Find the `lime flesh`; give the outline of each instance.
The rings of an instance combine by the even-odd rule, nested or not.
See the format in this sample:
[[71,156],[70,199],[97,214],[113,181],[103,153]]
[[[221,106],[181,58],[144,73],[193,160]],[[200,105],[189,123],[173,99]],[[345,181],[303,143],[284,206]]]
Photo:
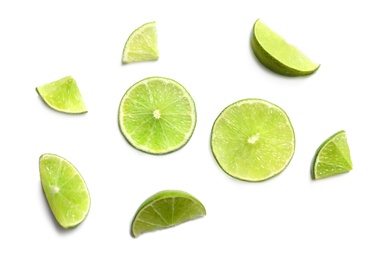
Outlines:
[[276,73],[289,76],[301,76],[314,73],[320,66],[312,61],[294,46],[288,43],[280,36],[268,27],[259,19],[254,24],[251,40],[252,49],[259,61],[265,66]]
[[59,224],[64,228],[72,228],[80,224],[86,217],[89,211],[90,205],[90,196],[86,185],[83,179],[75,167],[67,160],[57,155],[51,154],[43,154],[39,160],[39,164],[41,183],[48,203],[54,216]]
[[81,94],[79,90],[76,81],[70,76],[68,76],[53,82],[37,87],[36,89],[39,95],[48,106],[55,110],[66,113],[78,114],[81,113],[86,113],[87,111],[86,107]]
[[313,164],[312,173],[312,178],[316,180],[332,176],[339,174],[348,172],[352,170],[353,166],[348,145],[345,131],[342,130],[329,137],[328,139],[321,144],[316,153]]
[[125,93],[121,101],[119,109],[119,124],[121,132],[131,145],[144,152],[155,154],[165,154],[177,150],[187,143],[193,133],[196,123],[196,111],[194,102],[192,98],[185,88],[177,82],[168,78],[158,77],[150,77],[136,83]]
[[131,233],[133,237],[136,237],[143,233],[162,229],[175,226],[184,222],[198,218],[206,215],[206,210],[202,203],[197,199],[191,195],[183,191],[173,190],[166,190],[154,194],[142,203],[136,213],[131,226]]
[[157,60],[159,56],[157,36],[156,23],[155,22],[151,22],[143,25],[136,29],[128,38],[124,47],[122,58],[122,63],[128,63],[133,62],[144,61]]
[[228,174],[238,179],[252,182],[263,181],[277,175],[284,170],[291,160],[293,156],[295,147],[295,138],[293,128],[287,114],[278,106],[264,100],[258,99],[245,99],[234,103],[223,110],[214,123],[211,136],[211,147],[214,156],[221,168]]

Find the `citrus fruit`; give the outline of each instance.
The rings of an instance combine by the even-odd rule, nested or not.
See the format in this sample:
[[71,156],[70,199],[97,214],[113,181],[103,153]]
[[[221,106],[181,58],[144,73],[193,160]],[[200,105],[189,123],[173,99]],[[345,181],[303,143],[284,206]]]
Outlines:
[[221,168],[228,174],[238,179],[252,182],[263,181],[277,175],[284,170],[291,160],[293,156],[295,147],[295,137],[292,125],[285,111],[276,105],[261,99],[244,99],[231,104],[222,111],[213,124],[211,136],[211,147],[214,156]]
[[60,225],[64,228],[73,228],[82,222],[86,217],[89,211],[90,205],[90,199],[87,187],[82,177],[75,167],[67,160],[55,154],[43,154],[39,160],[39,165],[41,182],[44,192],[46,198],[53,214]]
[[143,25],[136,29],[128,38],[124,47],[122,58],[122,63],[128,63],[132,62],[141,61],[157,60],[159,56],[157,37],[156,22],[151,22]]
[[289,76],[301,76],[314,73],[320,66],[312,61],[294,46],[288,43],[280,36],[268,27],[259,19],[254,24],[251,40],[252,49],[259,61],[265,66],[276,73]]
[[335,175],[348,172],[352,170],[353,166],[348,145],[345,131],[342,130],[329,137],[327,140],[323,142],[317,150],[313,163],[312,174],[312,179],[319,179],[324,178]]
[[192,220],[206,215],[206,211],[205,208],[200,201],[191,195],[183,191],[175,190],[166,190],[157,193],[148,198],[141,204],[136,213],[132,222],[131,229],[131,233],[133,237],[136,237],[143,233],[162,229],[174,226],[190,220]]
[[194,101],[190,95],[184,87],[174,80],[162,77],[151,77],[139,81],[129,88],[122,98],[119,109],[119,124],[121,132],[131,145],[140,150],[148,153],[157,154],[165,154],[177,150],[186,144],[193,133],[196,123],[196,113]]
[[38,87],[36,89],[39,95],[47,105],[55,110],[62,112],[75,114],[88,112],[76,82],[71,76],[67,76],[63,78],[58,80]]

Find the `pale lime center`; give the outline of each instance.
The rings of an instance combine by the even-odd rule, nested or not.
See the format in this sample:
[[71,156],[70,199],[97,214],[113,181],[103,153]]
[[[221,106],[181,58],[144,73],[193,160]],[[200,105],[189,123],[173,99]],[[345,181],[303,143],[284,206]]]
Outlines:
[[161,115],[159,110],[154,110],[153,114],[154,118],[159,119],[160,119]]
[[257,141],[258,141],[260,136],[259,133],[256,134],[248,138],[248,143],[253,144]]

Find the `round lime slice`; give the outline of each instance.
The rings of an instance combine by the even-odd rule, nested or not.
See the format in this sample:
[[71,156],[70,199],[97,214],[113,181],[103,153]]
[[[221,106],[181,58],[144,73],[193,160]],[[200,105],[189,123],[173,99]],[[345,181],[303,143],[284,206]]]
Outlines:
[[268,27],[259,19],[254,24],[251,40],[252,49],[259,61],[265,66],[276,73],[289,76],[301,76],[314,73],[320,66],[312,61],[294,46],[288,43],[280,36]]
[[53,109],[61,112],[73,114],[86,113],[87,111],[86,107],[81,94],[79,90],[76,81],[70,76],[68,76],[53,82],[37,87],[36,89],[39,95],[47,105]]
[[124,95],[121,101],[119,109],[119,124],[121,132],[131,145],[140,150],[148,153],[157,154],[165,154],[177,150],[186,144],[193,133],[196,123],[196,111],[194,101],[186,89],[179,83],[171,79],[160,77],[150,77],[133,84]]
[[258,99],[245,99],[234,103],[224,109],[218,117],[213,125],[211,137],[211,147],[214,156],[221,168],[228,174],[238,179],[252,182],[263,181],[277,175],[284,170],[291,160],[293,156],[295,147],[295,137],[292,125],[285,111],[276,105],[264,100]]
[[136,237],[143,233],[162,229],[178,225],[184,222],[198,218],[206,215],[206,211],[205,208],[200,201],[191,195],[183,191],[173,190],[166,190],[157,193],[148,198],[141,204],[136,213],[132,222],[131,229],[131,233],[133,237]]
[[323,142],[317,150],[313,163],[312,172],[312,178],[316,180],[317,179],[325,178],[339,174],[348,172],[352,170],[353,166],[348,145],[345,131],[342,130],[336,133]]
[[53,214],[60,225],[64,228],[73,228],[82,222],[86,217],[89,211],[90,205],[90,196],[86,185],[83,179],[75,167],[67,160],[57,155],[51,154],[43,154],[39,160],[39,164],[41,183],[47,200]]
[[157,37],[156,22],[151,22],[143,25],[136,29],[128,38],[124,47],[122,58],[122,63],[127,63],[141,61],[157,60],[159,56]]

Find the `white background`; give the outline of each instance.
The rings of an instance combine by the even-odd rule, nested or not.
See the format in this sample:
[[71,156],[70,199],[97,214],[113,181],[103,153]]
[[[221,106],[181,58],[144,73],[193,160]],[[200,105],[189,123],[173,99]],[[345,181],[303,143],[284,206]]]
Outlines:
[[[381,1],[297,1],[166,1],[0,1],[0,70],[1,80],[0,111],[1,115],[0,142],[0,259],[218,259],[387,259],[387,231],[386,114],[386,31],[387,17]],[[223,108],[241,98],[263,98],[280,106],[288,113],[296,134],[296,152],[287,169],[275,178],[261,183],[247,183],[231,178],[219,168],[211,153],[209,142],[212,124]],[[186,87],[196,102],[198,122],[192,138],[184,148],[168,155],[156,156],[143,153],[130,146],[120,133],[117,122],[117,112],[121,97],[132,84],[148,76],[165,76],[176,80]],[[81,225],[72,230],[63,230],[55,223],[40,186],[38,157],[47,152],[63,156],[77,167],[88,185],[92,202],[89,215]],[[131,220],[139,205],[149,196],[163,189],[180,189],[190,193],[202,201],[207,210],[207,216],[166,230],[145,234],[135,239],[129,233]],[[249,39],[253,24],[258,18],[322,66],[314,75],[301,78],[290,78],[274,74],[258,63],[251,51]],[[350,173],[318,181],[312,181],[310,175],[311,160],[317,147],[328,137],[339,130],[346,130],[354,167]],[[34,88],[68,75],[73,76],[77,82],[89,112],[82,115],[70,115],[59,113],[46,107]],[[156,20],[159,39],[159,61],[121,65],[122,49],[129,34],[141,24]]]

